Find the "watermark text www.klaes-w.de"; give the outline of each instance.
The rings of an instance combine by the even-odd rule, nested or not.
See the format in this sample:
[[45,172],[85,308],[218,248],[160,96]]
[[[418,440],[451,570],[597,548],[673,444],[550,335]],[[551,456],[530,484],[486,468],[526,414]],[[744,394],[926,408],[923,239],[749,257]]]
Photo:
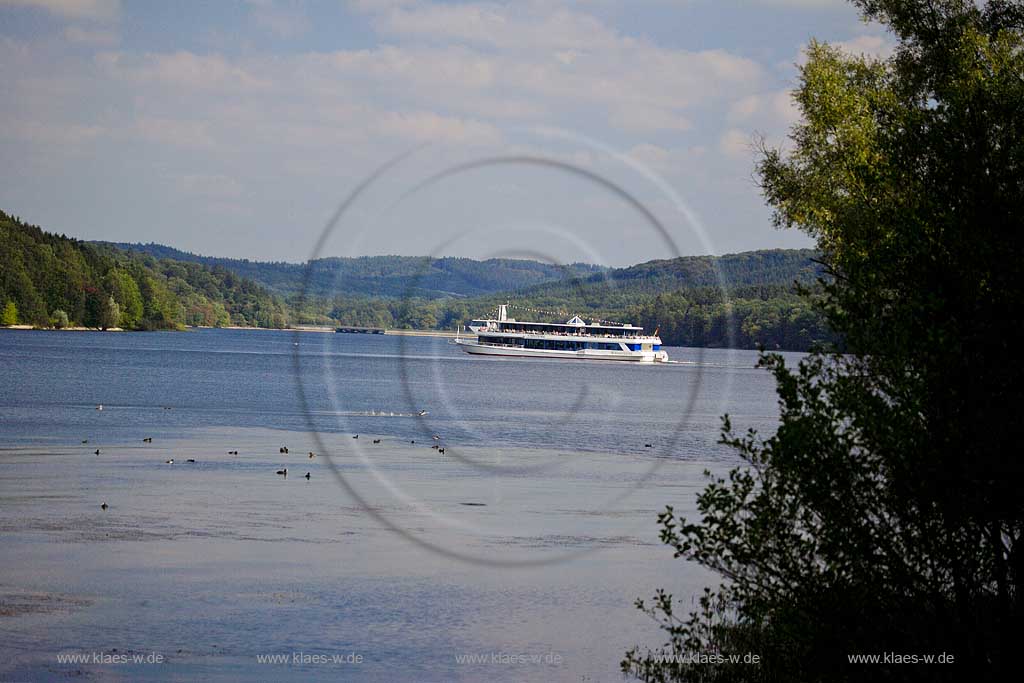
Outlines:
[[456,663],[462,665],[545,665],[558,666],[563,664],[563,658],[560,654],[553,652],[521,653],[516,653],[500,651],[492,651],[488,652],[464,653],[454,655]]
[[358,665],[364,663],[364,655],[355,652],[326,654],[318,653],[309,653],[301,651],[296,651],[289,653],[267,654],[256,654],[257,664],[288,665]]
[[162,664],[167,660],[162,653],[154,652],[145,653],[137,652],[124,652],[108,651],[102,652],[97,651],[93,652],[65,652],[55,655],[59,664],[99,664],[103,665],[154,664]]
[[932,653],[914,653],[882,652],[884,653],[852,654],[847,655],[849,664],[955,664],[955,654],[943,652],[938,654]]
[[756,665],[761,663],[761,655],[752,652],[742,653],[700,652],[693,653],[673,654],[663,654],[653,655],[654,660],[661,663],[670,663],[686,665],[700,665],[707,664],[711,665],[724,664],[751,664]]

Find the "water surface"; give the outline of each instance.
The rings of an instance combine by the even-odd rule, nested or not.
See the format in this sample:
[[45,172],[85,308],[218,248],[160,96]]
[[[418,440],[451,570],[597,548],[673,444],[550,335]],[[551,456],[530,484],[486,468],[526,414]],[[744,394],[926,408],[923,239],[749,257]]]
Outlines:
[[[640,367],[606,362],[562,362],[468,356],[441,339],[206,329],[187,333],[71,333],[0,331],[0,531],[5,539],[0,571],[0,678],[41,681],[78,672],[104,679],[445,680],[620,680],[616,664],[631,644],[663,642],[654,625],[631,606],[633,600],[663,586],[680,596],[689,596],[714,578],[673,558],[657,539],[656,514],[666,503],[690,511],[705,468],[719,471],[736,463],[735,455],[717,444],[720,413],[729,412],[738,426],[770,430],[777,417],[773,384],[750,351],[667,349],[678,364]],[[57,655],[161,655],[162,663],[60,663]],[[310,663],[311,656],[361,658],[360,663]],[[262,663],[267,655],[288,656],[289,663]],[[540,662],[508,663],[524,655]]]

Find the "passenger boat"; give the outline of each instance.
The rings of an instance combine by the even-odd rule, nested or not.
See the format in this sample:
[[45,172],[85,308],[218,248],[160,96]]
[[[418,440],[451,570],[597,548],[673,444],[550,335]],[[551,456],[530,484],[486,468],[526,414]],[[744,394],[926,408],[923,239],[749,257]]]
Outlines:
[[611,324],[602,321],[586,322],[577,315],[565,323],[526,322],[508,318],[506,305],[500,305],[496,318],[476,319],[467,328],[476,337],[463,337],[460,332],[454,341],[465,351],[472,354],[546,358],[628,361],[650,363],[668,361],[668,353],[661,348],[661,341],[657,334],[646,335],[642,326]]

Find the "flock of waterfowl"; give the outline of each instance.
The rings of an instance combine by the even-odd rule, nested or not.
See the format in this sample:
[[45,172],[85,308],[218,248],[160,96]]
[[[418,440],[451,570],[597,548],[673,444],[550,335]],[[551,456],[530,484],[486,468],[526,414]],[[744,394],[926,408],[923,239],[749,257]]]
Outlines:
[[[445,454],[445,448],[440,445],[441,436],[435,433],[432,438],[435,442],[431,449],[437,450],[441,454]],[[288,468],[284,467],[276,471],[276,475],[287,478],[288,474]],[[279,447],[279,454],[290,454],[290,449],[286,446]],[[143,443],[153,443],[153,437],[146,437],[142,439]],[[165,460],[165,464],[171,465],[175,464],[175,458],[170,458]],[[239,455],[239,450],[228,450],[227,455]],[[311,472],[307,471],[303,476],[307,481],[311,479]],[[377,438],[372,440],[372,444],[381,444],[383,439]],[[313,459],[317,457],[315,453],[311,451],[308,454],[308,459]],[[100,506],[102,510],[107,510],[109,506],[105,501]],[[193,458],[189,458],[184,462],[192,464],[198,462]],[[101,454],[101,450],[98,448],[93,452],[97,456]],[[356,434],[351,437],[357,440],[360,435]],[[84,439],[81,443],[88,444],[88,439]],[[102,410],[102,405],[98,405],[96,410]],[[410,443],[415,444],[415,440],[411,440]]]

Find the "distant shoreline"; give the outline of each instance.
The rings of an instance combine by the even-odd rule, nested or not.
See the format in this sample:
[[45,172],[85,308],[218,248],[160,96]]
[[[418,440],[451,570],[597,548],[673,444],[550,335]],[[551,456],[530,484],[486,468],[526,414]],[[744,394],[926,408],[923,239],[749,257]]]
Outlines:
[[[203,326],[187,326],[185,330],[204,329],[215,329],[261,331],[300,332],[335,333],[335,327],[315,326],[298,326],[286,328],[270,328],[247,326],[225,326],[221,327]],[[73,332],[129,332],[133,331],[117,327],[103,329],[77,326],[73,327],[56,328],[40,327],[29,325],[13,325],[9,326],[0,326],[0,329],[15,330]],[[440,330],[422,330],[386,329],[383,334],[397,336],[407,336],[453,338],[457,336],[455,332]],[[152,330],[172,332],[177,330]]]
[[444,338],[456,338],[456,332],[441,330],[414,330],[392,329],[387,329],[385,332],[386,335],[409,336],[439,337]]
[[124,332],[129,331],[119,327],[113,327],[104,329],[78,326],[72,326],[59,328],[49,327],[41,327],[24,324],[16,324],[18,325],[0,326],[0,329],[15,330],[41,331],[82,332],[86,331],[97,332]]

